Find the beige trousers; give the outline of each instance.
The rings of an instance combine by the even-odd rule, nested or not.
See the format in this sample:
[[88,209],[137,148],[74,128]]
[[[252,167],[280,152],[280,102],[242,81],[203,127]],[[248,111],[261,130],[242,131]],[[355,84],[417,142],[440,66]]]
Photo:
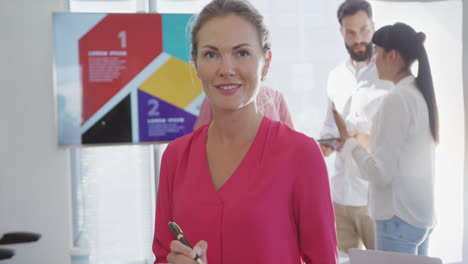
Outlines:
[[349,248],[362,248],[363,245],[367,249],[375,249],[374,222],[368,214],[368,210],[367,206],[358,207],[350,206],[345,206],[333,203],[336,221],[338,245],[339,250],[348,253]]

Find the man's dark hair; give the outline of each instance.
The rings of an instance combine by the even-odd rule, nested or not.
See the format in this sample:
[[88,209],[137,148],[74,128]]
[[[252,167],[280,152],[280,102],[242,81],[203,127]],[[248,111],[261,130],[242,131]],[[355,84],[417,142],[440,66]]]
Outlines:
[[357,13],[357,12],[361,10],[366,12],[370,20],[372,20],[372,8],[370,4],[370,3],[365,0],[347,0],[341,4],[338,9],[337,13],[337,17],[340,24],[341,26],[343,17],[353,15]]

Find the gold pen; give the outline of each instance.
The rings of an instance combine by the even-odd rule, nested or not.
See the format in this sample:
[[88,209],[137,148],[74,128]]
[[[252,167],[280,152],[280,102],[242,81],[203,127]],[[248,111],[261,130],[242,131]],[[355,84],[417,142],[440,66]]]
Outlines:
[[[174,222],[169,221],[171,222],[168,223],[169,227],[178,240],[185,245],[191,248],[192,248],[191,246],[184,237],[182,229]],[[197,253],[195,259],[195,261],[200,264],[202,264],[202,262]]]

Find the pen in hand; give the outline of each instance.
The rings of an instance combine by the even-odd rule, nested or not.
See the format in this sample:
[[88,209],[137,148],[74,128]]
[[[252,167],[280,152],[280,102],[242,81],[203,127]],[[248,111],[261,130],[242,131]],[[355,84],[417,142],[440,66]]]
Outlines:
[[[189,247],[192,248],[183,235],[183,232],[181,228],[174,222],[171,222],[171,220],[168,224],[172,232],[180,242]],[[202,262],[197,253],[196,256],[194,260],[198,262],[196,263],[202,264]]]

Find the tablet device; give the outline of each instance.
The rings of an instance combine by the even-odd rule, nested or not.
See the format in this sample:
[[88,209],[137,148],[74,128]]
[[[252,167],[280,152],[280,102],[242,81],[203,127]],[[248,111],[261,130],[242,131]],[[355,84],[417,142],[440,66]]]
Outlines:
[[337,148],[338,150],[341,146],[341,144],[339,142],[340,138],[329,138],[327,139],[318,139],[317,142],[321,144],[330,146],[331,147],[336,150]]

